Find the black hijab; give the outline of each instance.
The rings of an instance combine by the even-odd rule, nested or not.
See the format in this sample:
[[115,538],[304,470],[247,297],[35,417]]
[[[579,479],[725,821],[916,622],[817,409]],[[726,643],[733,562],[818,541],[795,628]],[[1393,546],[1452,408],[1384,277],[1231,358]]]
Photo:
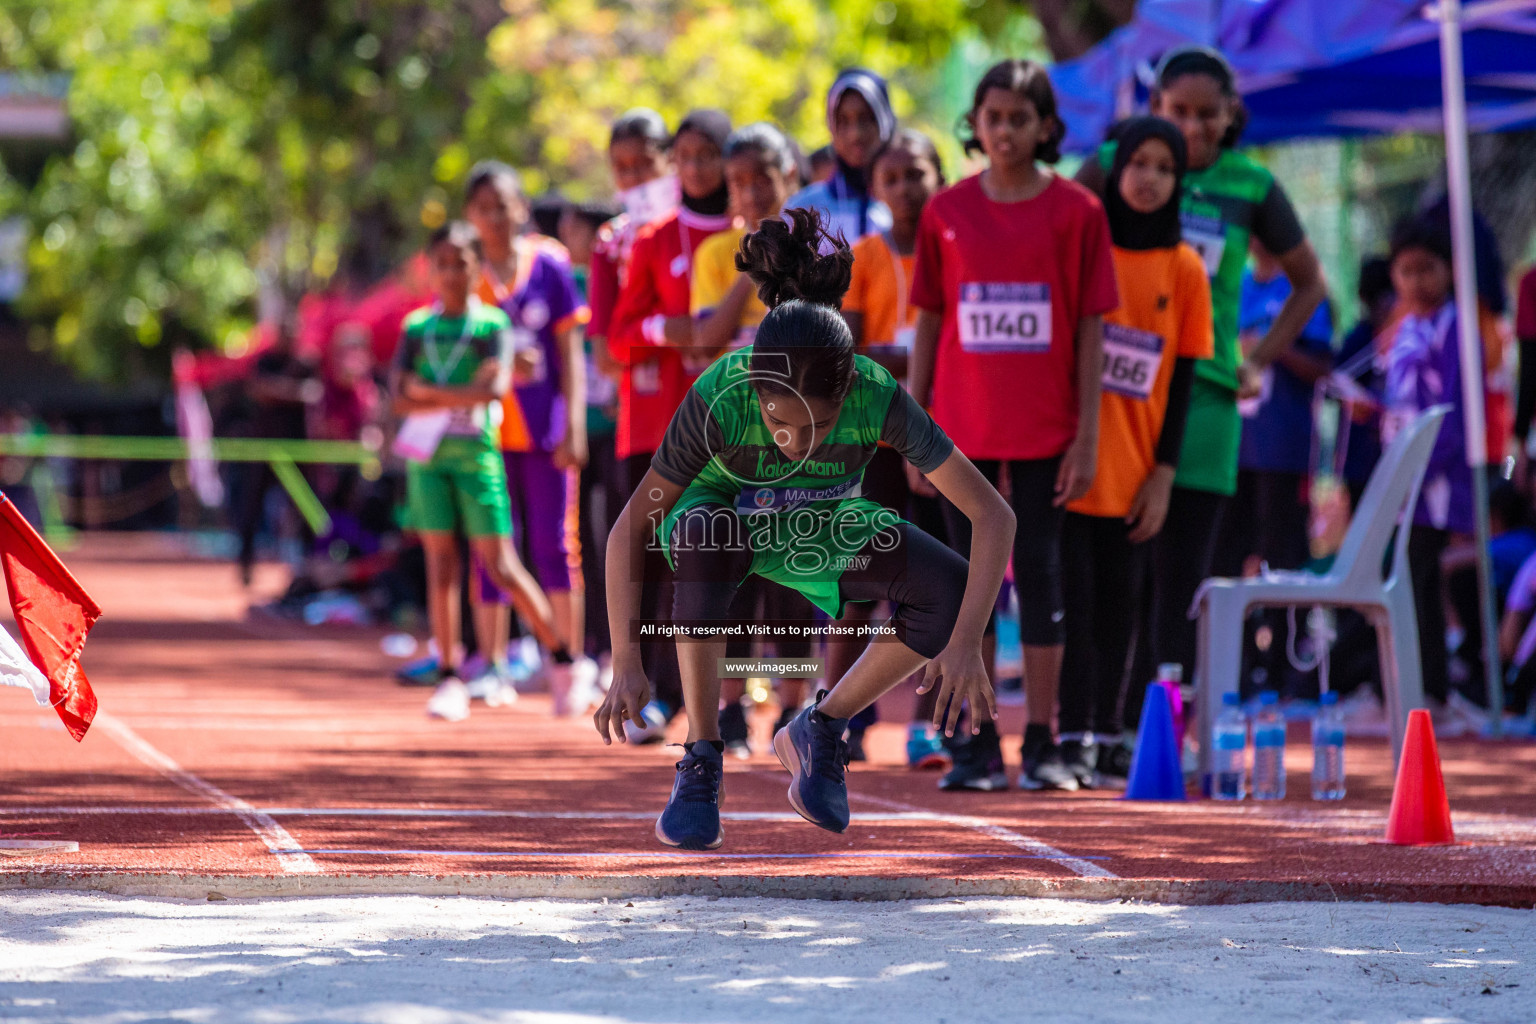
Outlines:
[[[1114,245],[1123,249],[1138,250],[1176,247],[1181,241],[1180,209],[1183,178],[1187,169],[1187,151],[1183,136],[1175,125],[1159,117],[1143,116],[1126,119],[1114,128],[1111,137],[1117,144],[1105,191],[1105,206]],[[1177,180],[1169,201],[1161,208],[1149,214],[1138,213],[1125,202],[1120,190],[1121,177],[1130,160],[1140,146],[1151,138],[1166,142],[1174,157]]]
[[[683,119],[674,134],[673,139],[687,131],[693,131],[710,141],[723,153],[725,142],[731,131],[731,124],[728,116],[722,111],[711,108],[698,108],[688,113]],[[728,190],[722,179],[721,186],[707,197],[693,198],[684,193],[681,199],[683,206],[696,213],[707,216],[723,216],[728,210]]]

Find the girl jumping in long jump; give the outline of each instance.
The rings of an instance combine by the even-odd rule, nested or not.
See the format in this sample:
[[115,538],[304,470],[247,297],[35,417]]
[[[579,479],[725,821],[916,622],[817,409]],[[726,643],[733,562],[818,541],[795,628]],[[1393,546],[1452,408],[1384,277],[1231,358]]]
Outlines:
[[[983,665],[981,640],[1011,549],[1016,520],[1005,501],[887,370],[855,351],[853,337],[837,309],[850,280],[852,252],[844,241],[828,235],[814,210],[768,219],[742,239],[736,260],[769,309],[751,345],[718,359],[689,390],[642,482],[614,526],[608,545],[608,598],[614,650],[613,684],[594,721],[605,742],[624,739],[623,722],[639,722],[651,688],[640,663],[636,619],[645,546],[659,543],[677,575],[673,623],[724,622],[737,589],[750,574],[796,590],[835,619],[849,601],[891,601],[896,607],[889,642],[873,642],[840,681],[775,735],[774,749],[792,777],[788,798],[797,812],[819,827],[842,833],[849,821],[845,774],[847,720],[925,664],[924,691],[939,686],[936,722],[952,733],[964,703],[994,713],[994,696]],[[718,848],[724,760],[717,717],[724,638],[681,640],[677,646],[690,731],[669,802],[655,824],[660,842],[689,850]],[[900,452],[967,516],[974,527],[970,562],[892,512],[859,495],[862,473],[882,440]]]

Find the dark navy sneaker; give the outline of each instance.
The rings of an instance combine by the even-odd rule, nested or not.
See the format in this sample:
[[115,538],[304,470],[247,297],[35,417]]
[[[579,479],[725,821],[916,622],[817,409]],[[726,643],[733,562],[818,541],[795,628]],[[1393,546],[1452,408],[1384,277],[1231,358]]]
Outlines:
[[1004,767],[999,738],[995,727],[983,726],[981,733],[972,735],[963,742],[957,742],[959,737],[950,738],[945,743],[953,759],[953,766],[939,781],[939,788],[946,791],[967,790],[990,792],[1008,790],[1008,780]]
[[1060,746],[1060,754],[1065,767],[1077,778],[1080,789],[1094,789],[1100,748],[1093,738],[1063,740]]
[[695,741],[676,765],[676,775],[671,796],[666,807],[656,822],[655,835],[662,844],[689,850],[706,850],[718,848],[723,843],[723,832],[720,821],[720,805],[723,800],[723,755],[709,740]]
[[1023,765],[1019,778],[1019,787],[1028,790],[1048,790],[1075,791],[1080,788],[1078,778],[1063,761],[1060,749],[1048,733],[1042,738],[1027,736],[1022,749]]
[[844,832],[850,822],[844,769],[848,761],[848,748],[844,737],[849,720],[827,718],[818,709],[826,690],[817,696],[817,703],[801,712],[774,736],[774,749],[780,761],[792,776],[788,797],[791,804],[802,817],[821,828],[838,833]]

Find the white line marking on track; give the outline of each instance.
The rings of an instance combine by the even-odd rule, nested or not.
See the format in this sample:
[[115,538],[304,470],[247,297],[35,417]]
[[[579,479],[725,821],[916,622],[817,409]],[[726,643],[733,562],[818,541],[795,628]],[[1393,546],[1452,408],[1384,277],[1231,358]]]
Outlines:
[[[559,811],[456,808],[408,808],[386,807],[362,808],[252,807],[253,811],[273,817],[415,818],[423,819],[496,818],[539,820],[578,820],[601,821],[654,820],[656,813],[625,811]],[[97,815],[146,815],[187,816],[230,813],[228,809],[211,806],[6,806],[0,805],[0,816]],[[909,812],[860,814],[860,821],[888,823],[949,823],[954,816],[918,810]],[[722,812],[722,820],[744,822],[802,822],[800,815],[790,812]]]
[[284,871],[290,873],[319,873],[320,867],[307,854],[291,852],[299,848],[297,841],[269,815],[179,766],[176,762],[144,740],[128,726],[107,713],[97,713],[95,725],[107,733],[119,746],[181,787],[208,800],[219,808],[235,815],[254,832],[276,857]]
[[1112,879],[1119,877],[1107,869],[1086,859],[1069,854],[1041,841],[978,817],[927,812],[915,806],[865,794],[850,793],[850,797],[893,811],[911,813],[931,813],[931,820],[972,829],[999,841],[1027,851],[1084,877]]
[[[856,799],[892,809],[885,813],[859,814],[859,821],[874,823],[935,823],[967,828],[1029,853],[1028,859],[1048,860],[1083,877],[1114,878],[1118,876],[1092,861],[1108,859],[1100,856],[1074,856],[1041,841],[982,818],[928,811],[917,807],[862,794],[851,794]],[[457,819],[471,818],[496,819],[610,821],[653,820],[653,813],[621,811],[552,811],[450,808],[344,808],[252,807],[251,811],[273,817],[298,817]],[[192,815],[225,813],[224,809],[212,807],[140,806],[120,806],[58,807],[0,807],[0,815],[29,816],[66,815]],[[750,822],[801,822],[800,815],[783,812],[721,812],[723,821]],[[388,853],[392,851],[347,851],[363,853]],[[301,849],[295,844],[287,850]]]
[[987,853],[878,852],[802,853],[743,853],[636,851],[597,852],[575,851],[504,851],[480,850],[388,849],[316,848],[299,851],[284,851],[321,855],[350,855],[559,859],[676,858],[738,860],[828,860],[839,859],[952,860],[1020,860],[1049,859],[1040,855]]

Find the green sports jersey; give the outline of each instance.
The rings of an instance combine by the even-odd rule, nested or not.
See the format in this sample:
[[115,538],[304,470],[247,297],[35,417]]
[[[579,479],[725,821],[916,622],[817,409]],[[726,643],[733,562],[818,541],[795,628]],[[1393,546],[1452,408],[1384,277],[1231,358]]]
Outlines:
[[[1196,363],[1196,382],[1176,480],[1177,485],[1229,495],[1235,492],[1241,421],[1236,409],[1239,364],[1238,315],[1242,277],[1252,237],[1274,254],[1286,254],[1304,241],[1304,232],[1288,197],[1269,171],[1246,156],[1224,148],[1211,166],[1184,174],[1181,210],[1182,238],[1202,255],[1210,282],[1214,325],[1214,356]],[[1107,171],[1113,163],[1116,143],[1108,142],[1099,151],[1099,165]]]
[[[395,370],[413,373],[429,384],[440,386],[467,386],[486,360],[495,359],[509,368],[514,348],[511,323],[503,311],[472,298],[463,316],[445,317],[437,306],[420,309],[406,316],[395,358]],[[494,402],[455,410],[446,432],[447,436],[471,437],[496,447],[497,407]]]
[[[752,572],[796,589],[834,617],[842,610],[836,581],[849,557],[898,517],[860,495],[862,476],[880,441],[889,444],[923,473],[941,466],[953,450],[953,443],[889,372],[865,356],[855,356],[855,381],[831,430],[806,459],[796,462],[784,457],[764,421],[751,367],[751,346],[717,359],[688,392],[650,463],[659,476],[686,488],[658,533],[670,560],[674,527],[684,512],[701,505],[718,505],[746,523],[754,552]],[[797,401],[771,395],[769,401]]]

